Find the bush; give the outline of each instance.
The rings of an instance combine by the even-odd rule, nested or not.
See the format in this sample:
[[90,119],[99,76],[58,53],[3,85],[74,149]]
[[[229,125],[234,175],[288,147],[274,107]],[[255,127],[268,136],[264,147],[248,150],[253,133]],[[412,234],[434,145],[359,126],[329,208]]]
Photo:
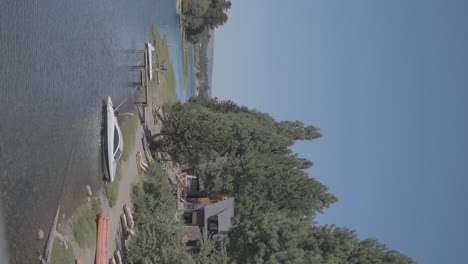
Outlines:
[[128,259],[130,263],[192,263],[191,257],[185,251],[184,245],[181,240],[182,236],[182,225],[175,219],[176,209],[176,201],[173,196],[172,187],[168,181],[166,172],[161,167],[158,163],[153,163],[144,181],[134,188],[133,198],[135,211],[135,218],[137,233],[134,239],[130,241]]

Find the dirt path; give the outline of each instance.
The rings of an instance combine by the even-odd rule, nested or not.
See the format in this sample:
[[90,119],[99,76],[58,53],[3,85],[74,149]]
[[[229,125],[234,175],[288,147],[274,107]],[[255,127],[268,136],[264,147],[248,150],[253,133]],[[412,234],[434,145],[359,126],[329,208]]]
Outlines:
[[123,206],[127,204],[132,207],[132,199],[131,201],[133,186],[139,182],[139,177],[137,169],[136,156],[138,151],[143,152],[141,140],[144,134],[142,126],[139,124],[137,129],[135,146],[128,159],[122,163],[123,176],[119,183],[119,187],[118,198],[114,207],[110,208],[107,201],[102,206],[103,212],[109,216],[109,258],[115,249],[121,249],[121,231],[120,216],[123,212]]
[[[138,151],[144,152],[141,141],[143,134],[143,129],[139,122],[138,124],[135,141],[135,147],[131,152],[128,159],[122,163],[123,176],[119,183],[119,187],[118,198],[114,207],[110,208],[104,189],[97,190],[95,197],[97,197],[101,200],[102,212],[109,216],[109,241],[108,246],[109,258],[112,256],[115,249],[121,249],[121,233],[120,216],[123,212],[123,206],[126,204],[132,206],[132,186],[136,185],[139,181],[139,177],[136,164],[136,156]],[[73,221],[73,216],[71,219],[67,220],[63,227],[67,240],[74,251],[76,256],[80,258],[84,263],[88,264],[94,263],[95,253],[95,248],[80,248],[74,240],[72,223]]]

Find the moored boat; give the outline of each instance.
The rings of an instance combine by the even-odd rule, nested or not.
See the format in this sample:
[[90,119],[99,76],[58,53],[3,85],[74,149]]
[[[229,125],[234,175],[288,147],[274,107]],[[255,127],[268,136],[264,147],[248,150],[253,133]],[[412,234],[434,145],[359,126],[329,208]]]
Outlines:
[[105,125],[104,130],[102,142],[103,144],[102,149],[104,165],[104,174],[106,179],[111,182],[115,179],[117,163],[120,158],[122,154],[124,145],[123,140],[122,133],[118,124],[114,107],[112,101],[110,97],[108,97],[106,107],[106,111],[104,125]]

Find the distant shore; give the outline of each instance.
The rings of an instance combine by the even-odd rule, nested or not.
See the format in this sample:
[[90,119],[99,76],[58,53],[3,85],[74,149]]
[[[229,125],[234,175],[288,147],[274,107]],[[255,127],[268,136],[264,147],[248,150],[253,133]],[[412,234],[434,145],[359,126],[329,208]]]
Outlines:
[[178,15],[179,21],[179,25],[182,29],[182,0],[175,0],[175,6],[176,14]]

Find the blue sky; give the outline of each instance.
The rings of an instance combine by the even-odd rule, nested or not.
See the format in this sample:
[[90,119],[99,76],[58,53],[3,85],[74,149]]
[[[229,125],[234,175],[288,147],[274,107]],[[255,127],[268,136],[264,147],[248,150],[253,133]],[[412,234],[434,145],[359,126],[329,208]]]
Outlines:
[[392,0],[315,1],[309,0],[280,1],[274,0],[235,0],[232,6],[227,24],[216,31],[214,70],[212,94],[220,98],[233,100],[241,104],[270,113],[277,119],[300,120],[320,127],[324,134],[323,138],[310,142],[300,142],[293,149],[316,163],[309,173],[327,186],[341,200],[318,218],[320,223],[332,223],[357,230],[360,238],[375,237],[392,248],[411,256],[421,263],[464,263],[468,249],[468,207],[466,202],[468,186],[467,160],[468,134],[467,115],[468,83],[468,17],[466,13],[468,1]]

